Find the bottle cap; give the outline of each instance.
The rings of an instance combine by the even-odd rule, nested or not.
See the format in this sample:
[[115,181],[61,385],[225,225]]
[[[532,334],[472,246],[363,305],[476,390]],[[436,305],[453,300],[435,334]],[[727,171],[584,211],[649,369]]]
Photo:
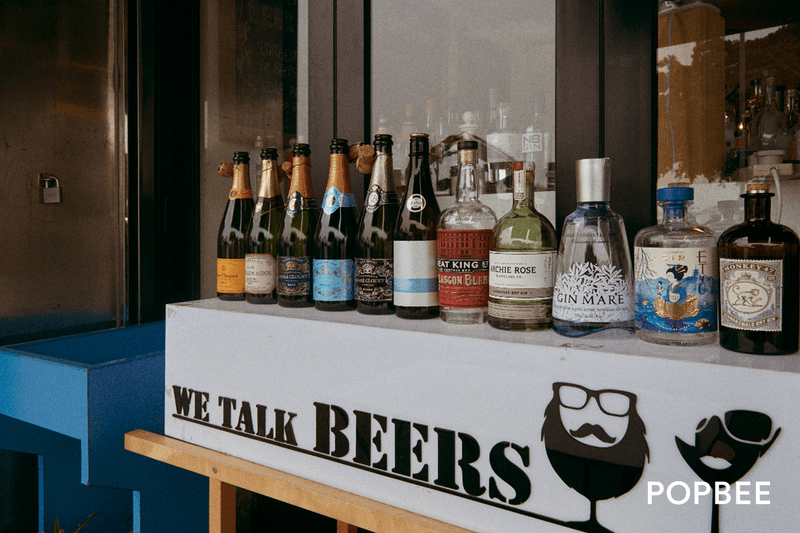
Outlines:
[[422,133],[413,133],[410,137],[410,154],[427,154],[429,150],[429,143],[428,134]]
[[331,141],[330,152],[332,154],[345,154],[349,153],[349,148],[347,139],[334,139]]
[[277,160],[278,156],[277,148],[263,148],[260,155],[262,159]]
[[747,185],[746,188],[748,194],[761,194],[770,192],[770,187],[769,183],[760,182],[758,183],[752,183]]
[[477,141],[459,141],[458,144],[458,150],[477,150],[478,146],[478,145]]
[[300,143],[294,145],[293,151],[293,155],[297,157],[309,157],[311,152],[309,144]]
[[608,202],[610,199],[610,158],[595,158],[593,159],[586,159],[576,160],[576,183],[577,203],[592,202]]
[[381,151],[390,155],[392,154],[393,140],[391,134],[376,134],[374,138],[373,145],[375,147],[381,146],[382,150]]
[[694,196],[693,188],[689,187],[665,187],[657,190],[657,201],[692,201]]
[[240,151],[234,153],[233,160],[234,164],[249,164],[249,153]]

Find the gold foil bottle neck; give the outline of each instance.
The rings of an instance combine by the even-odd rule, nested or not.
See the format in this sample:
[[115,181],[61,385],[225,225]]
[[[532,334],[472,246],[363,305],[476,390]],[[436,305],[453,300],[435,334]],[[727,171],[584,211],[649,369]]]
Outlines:
[[584,159],[576,160],[576,194],[578,203],[597,202],[610,202],[610,158],[595,158],[593,159]]
[[231,191],[251,191],[249,175],[249,163],[238,163],[234,165],[233,174],[233,178],[231,187]]
[[330,156],[330,167],[328,181],[326,186],[326,190],[335,187],[343,194],[353,194],[349,171],[349,158],[347,153],[332,153]]
[[310,166],[310,157],[304,157],[294,156],[292,160],[292,166],[291,179],[289,191],[289,196],[296,191],[305,198],[315,198],[311,177]]
[[261,176],[259,186],[258,197],[270,198],[281,195],[279,184],[278,170],[279,166],[276,160],[268,159],[262,159]]

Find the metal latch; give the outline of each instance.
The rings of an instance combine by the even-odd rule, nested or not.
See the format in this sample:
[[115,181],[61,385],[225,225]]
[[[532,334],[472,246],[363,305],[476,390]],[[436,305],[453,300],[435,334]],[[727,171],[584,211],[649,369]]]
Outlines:
[[40,202],[46,204],[60,203],[62,200],[62,191],[57,177],[49,174],[38,174],[40,193]]

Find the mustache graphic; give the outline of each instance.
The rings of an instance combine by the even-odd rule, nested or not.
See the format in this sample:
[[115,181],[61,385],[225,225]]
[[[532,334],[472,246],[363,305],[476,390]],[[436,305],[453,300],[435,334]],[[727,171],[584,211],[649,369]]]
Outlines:
[[603,442],[608,444],[615,443],[616,438],[609,436],[605,430],[600,425],[586,423],[576,430],[571,430],[570,433],[573,437],[582,438],[591,435],[593,435]]

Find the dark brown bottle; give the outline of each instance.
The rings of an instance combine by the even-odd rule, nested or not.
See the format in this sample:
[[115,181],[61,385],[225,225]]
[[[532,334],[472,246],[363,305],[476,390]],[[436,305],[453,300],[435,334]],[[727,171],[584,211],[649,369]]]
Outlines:
[[330,165],[326,191],[323,197],[321,211],[314,236],[313,289],[315,308],[324,311],[348,311],[356,308],[354,289],[354,271],[355,245],[357,226],[356,203],[350,180],[349,169],[348,142],[344,139],[333,139],[330,149]]
[[317,209],[310,169],[310,147],[306,144],[296,144],[293,150],[291,180],[285,213],[279,230],[278,259],[278,305],[286,307],[310,307],[314,305],[312,286],[312,276],[311,271],[314,248],[313,238],[317,222]]
[[245,277],[246,301],[255,304],[277,304],[277,264],[279,231],[284,212],[284,202],[279,188],[277,148],[266,148],[261,151],[261,176],[252,220],[248,232],[248,247],[245,256]]
[[393,170],[392,155],[392,136],[387,134],[377,134],[374,140],[375,158],[357,233],[356,244],[356,261],[355,282],[357,309],[362,314],[391,314],[395,312],[393,300],[393,242],[395,225],[397,221],[399,204],[392,177]]
[[232,183],[227,204],[221,221],[218,236],[217,275],[217,295],[219,299],[231,301],[245,300],[245,256],[247,245],[247,228],[251,221],[254,206],[253,195],[250,184],[249,175],[249,154],[245,152],[236,152],[233,159],[234,165]]
[[770,200],[769,183],[748,184],[746,194],[741,195],[745,200],[745,221],[728,229],[719,237],[718,248],[720,267],[720,315],[719,338],[721,347],[738,352],[768,355],[790,354],[798,351],[798,309],[800,298],[800,272],[798,264],[798,253],[800,246],[797,235],[789,228],[770,221]]
[[410,137],[410,169],[407,187],[401,203],[395,230],[393,247],[394,263],[394,300],[397,317],[411,319],[435,318],[439,316],[437,254],[437,224],[440,212],[431,181],[429,158],[429,135],[416,133]]

